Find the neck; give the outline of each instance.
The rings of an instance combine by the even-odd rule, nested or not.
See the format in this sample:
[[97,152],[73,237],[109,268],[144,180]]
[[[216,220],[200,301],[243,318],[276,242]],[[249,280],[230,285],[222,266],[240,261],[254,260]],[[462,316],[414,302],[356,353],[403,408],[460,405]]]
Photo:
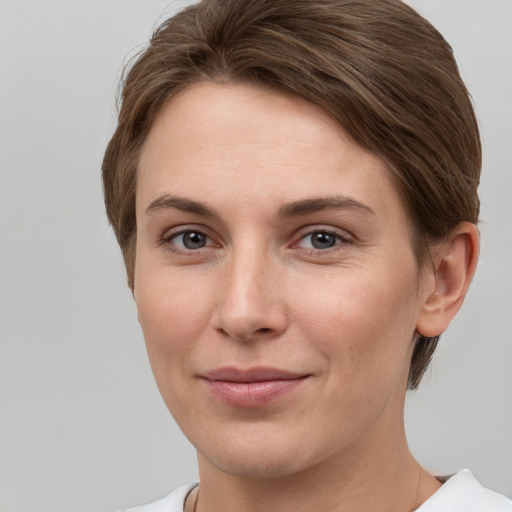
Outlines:
[[314,509],[329,512],[410,512],[417,508],[440,487],[439,482],[431,475],[424,471],[409,452],[402,423],[399,433],[392,441],[388,438],[368,435],[356,446],[352,446],[322,462],[301,472],[276,478],[247,478],[228,474],[211,465],[203,456],[199,455],[199,465],[201,481],[197,512],[268,512],[278,510],[282,512],[309,512]]

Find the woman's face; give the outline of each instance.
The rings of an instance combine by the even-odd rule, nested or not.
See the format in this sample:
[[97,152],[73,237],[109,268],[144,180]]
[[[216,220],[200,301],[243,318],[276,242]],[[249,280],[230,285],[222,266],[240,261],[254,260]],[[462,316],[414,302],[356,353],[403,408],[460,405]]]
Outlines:
[[201,463],[232,474],[251,476],[286,476],[319,464],[372,449],[402,434],[402,410],[415,332],[425,295],[411,244],[409,220],[383,163],[354,143],[323,110],[301,99],[247,85],[200,83],[186,89],[168,103],[157,117],[141,153],[137,189],[137,238],[134,294],[152,368],[165,402],[181,428],[199,452]]

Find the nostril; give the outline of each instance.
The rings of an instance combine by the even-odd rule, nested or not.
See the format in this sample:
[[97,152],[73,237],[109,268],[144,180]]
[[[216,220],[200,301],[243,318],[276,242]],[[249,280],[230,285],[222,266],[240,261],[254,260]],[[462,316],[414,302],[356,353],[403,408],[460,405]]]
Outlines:
[[243,299],[231,304],[226,300],[213,314],[211,320],[212,327],[223,336],[227,336],[240,341],[247,340],[251,340],[255,338],[270,339],[278,336],[286,330],[287,322],[287,318],[283,309],[274,303],[270,305],[247,301]]
[[242,332],[237,332],[234,330],[226,329],[219,326],[218,330],[221,334],[225,336],[232,337],[240,341],[253,339],[256,335],[267,335],[275,331],[271,328],[265,327],[254,330],[250,330]]

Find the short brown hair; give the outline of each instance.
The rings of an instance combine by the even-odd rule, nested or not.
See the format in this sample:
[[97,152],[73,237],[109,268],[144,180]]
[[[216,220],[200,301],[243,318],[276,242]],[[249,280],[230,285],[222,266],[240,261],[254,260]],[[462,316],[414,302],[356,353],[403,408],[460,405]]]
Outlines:
[[[244,81],[298,95],[322,107],[363,147],[378,156],[387,164],[411,218],[413,245],[419,265],[425,265],[431,245],[444,239],[464,220],[477,224],[479,211],[477,190],[481,164],[481,148],[477,123],[467,90],[461,78],[450,46],[433,26],[400,0],[203,0],[166,21],[155,31],[148,46],[137,58],[124,79],[118,125],[106,151],[102,167],[106,210],[125,258],[130,288],[134,283],[136,226],[135,203],[136,177],[139,153],[157,113],[171,97],[192,83],[201,80],[224,82]],[[409,388],[417,387],[433,354],[438,338],[418,337],[411,363]]]

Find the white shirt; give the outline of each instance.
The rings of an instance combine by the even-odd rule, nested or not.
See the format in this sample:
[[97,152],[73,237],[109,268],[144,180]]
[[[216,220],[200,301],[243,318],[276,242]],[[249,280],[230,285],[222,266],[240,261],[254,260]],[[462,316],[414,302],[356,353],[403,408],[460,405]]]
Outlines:
[[471,473],[468,469],[464,469],[451,477],[441,486],[439,490],[423,503],[415,512],[512,512],[512,501],[502,495],[482,486]]
[[[451,477],[442,485],[440,489],[418,508],[415,512],[512,512],[512,501],[500,494],[483,487],[468,470],[464,469]],[[195,483],[179,488],[167,496],[150,504],[124,510],[118,512],[183,512],[184,503],[187,496],[192,489],[199,484]]]

